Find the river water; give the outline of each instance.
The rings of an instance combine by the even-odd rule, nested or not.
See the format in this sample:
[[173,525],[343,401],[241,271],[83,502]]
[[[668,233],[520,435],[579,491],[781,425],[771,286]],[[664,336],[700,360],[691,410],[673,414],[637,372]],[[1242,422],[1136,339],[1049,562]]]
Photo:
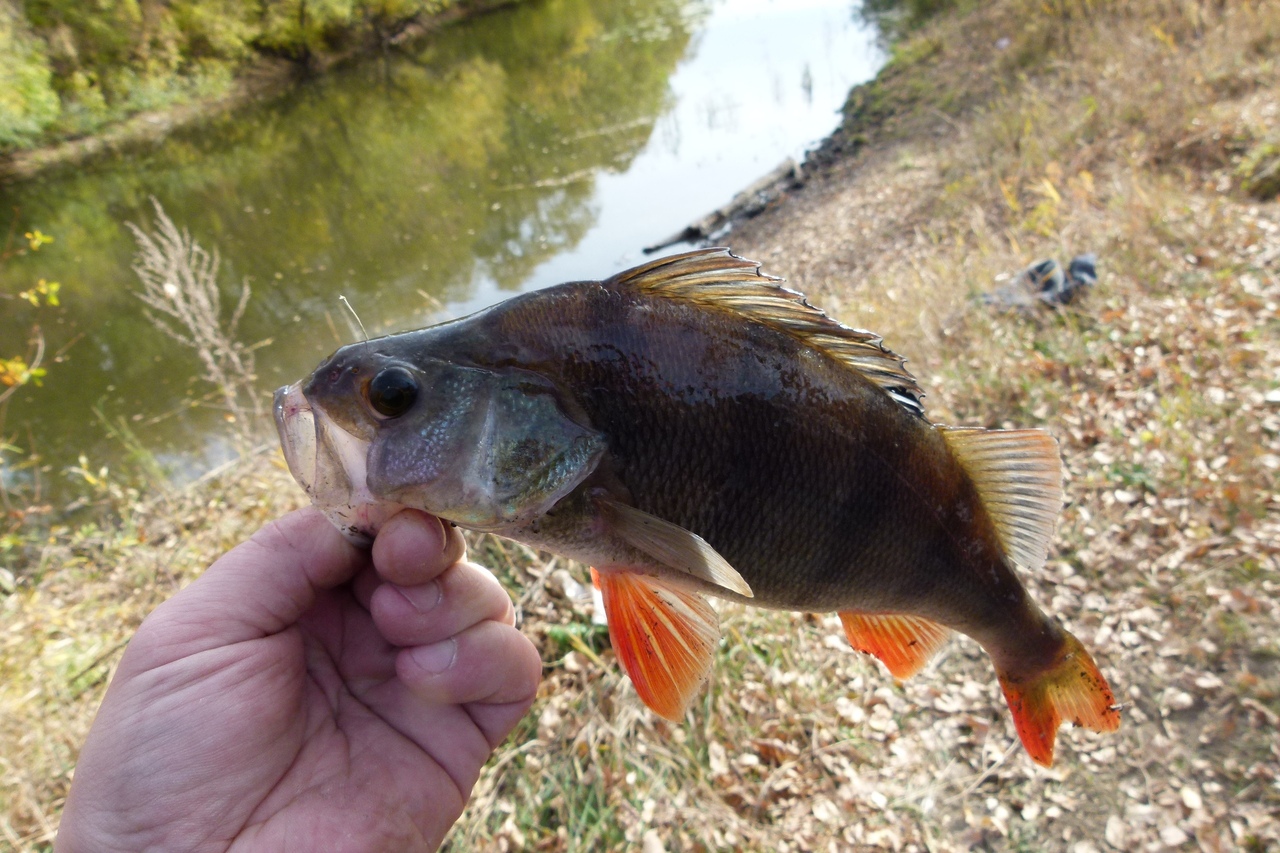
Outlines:
[[131,266],[137,246],[126,223],[153,226],[152,198],[202,245],[218,252],[227,314],[243,281],[253,289],[238,335],[246,344],[267,341],[256,353],[261,395],[302,376],[332,350],[359,335],[337,297],[346,296],[372,335],[413,328],[470,312],[518,292],[573,279],[601,278],[644,259],[640,250],[703,216],[788,157],[797,158],[834,129],[849,88],[872,77],[884,58],[851,0],[535,0],[452,27],[406,49],[315,79],[276,99],[175,134],[159,144],[0,189],[0,217],[13,217],[13,247],[36,228],[54,241],[0,264],[0,294],[14,295],[41,280],[60,283],[61,306],[33,306],[13,297],[0,302],[0,359],[21,353],[32,327],[39,324],[47,344],[43,387],[24,387],[0,411],[4,486],[28,499],[59,501],[74,493],[77,459],[128,477],[146,455],[177,482],[197,476],[233,454],[226,414],[201,380],[197,357],[150,325]]

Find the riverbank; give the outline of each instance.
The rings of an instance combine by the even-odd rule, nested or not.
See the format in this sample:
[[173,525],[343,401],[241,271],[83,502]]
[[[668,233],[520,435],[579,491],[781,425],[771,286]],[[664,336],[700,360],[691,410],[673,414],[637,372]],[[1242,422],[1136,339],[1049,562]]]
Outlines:
[[[171,132],[283,93],[299,81],[360,57],[411,43],[460,20],[514,4],[520,0],[453,0],[405,3],[395,7],[366,2],[308,12],[306,0],[296,0],[292,19],[280,8],[273,17],[231,4],[198,14],[192,9],[159,7],[140,13],[110,6],[88,12],[52,5],[32,22],[0,8],[0,44],[12,48],[0,63],[0,84],[10,85],[10,96],[0,101],[0,183],[30,179],[46,169],[80,165],[106,153],[157,141]],[[101,43],[105,32],[132,45],[127,57]]]
[[[1277,728],[1280,709],[1280,205],[1252,194],[1279,107],[1280,6],[1272,2],[1207,10],[1156,3],[1039,4],[1002,0],[934,21],[899,44],[886,72],[850,97],[846,124],[808,165],[806,184],[733,229],[728,242],[848,324],[874,329],[911,362],[933,421],[974,426],[1044,426],[1060,440],[1067,473],[1067,502],[1046,568],[1026,580],[1036,599],[1088,645],[1125,704],[1123,729],[1109,738],[1064,728],[1054,769],[1035,767],[1020,749],[989,664],[972,642],[956,639],[924,673],[901,685],[846,646],[837,619],[722,607],[723,645],[709,689],[685,726],[668,725],[641,708],[581,596],[586,570],[487,536],[473,540],[473,553],[508,585],[548,667],[537,706],[485,773],[451,850],[827,850],[1268,850],[1280,843]],[[52,836],[77,749],[124,644],[142,617],[232,543],[303,499],[272,448],[232,471],[178,494],[140,494],[101,471],[83,471],[86,487],[122,520],[5,541],[0,650],[0,836],[17,850],[42,850]],[[978,301],[1036,258],[1098,253],[1099,283],[1068,307],[996,312]]]

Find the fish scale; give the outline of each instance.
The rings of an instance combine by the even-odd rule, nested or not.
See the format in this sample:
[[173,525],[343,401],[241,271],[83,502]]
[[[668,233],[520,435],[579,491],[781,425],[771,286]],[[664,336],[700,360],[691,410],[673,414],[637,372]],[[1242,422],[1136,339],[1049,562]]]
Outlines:
[[681,719],[712,668],[719,628],[707,594],[777,609],[837,612],[853,648],[875,655],[899,678],[915,673],[955,630],[971,636],[990,654],[1023,742],[1034,759],[1047,765],[1063,718],[1105,732],[1120,724],[1111,689],[1082,645],[1035,605],[1016,575],[1015,562],[1034,572],[1043,563],[1061,501],[1061,464],[1053,438],[1038,430],[984,431],[935,426],[924,417],[921,388],[874,334],[837,324],[743,258],[712,248],[659,259],[600,282],[573,282],[516,297],[464,319],[341,348],[304,383],[277,392],[277,418],[291,471],[344,531],[366,541],[395,507],[410,506],[588,563],[604,597],[611,639],[641,698],[660,715]]
[[[618,461],[618,475],[637,507],[701,534],[751,583],[756,602],[793,609],[828,610],[870,599],[885,588],[860,589],[855,585],[866,573],[895,572],[900,550],[868,542],[863,529],[876,529],[874,518],[895,492],[891,463],[880,463],[881,476],[869,480],[859,470],[877,465],[858,432],[844,441],[847,406],[827,406],[826,412],[814,411],[822,398],[836,395],[790,387],[779,381],[777,366],[722,354],[773,348],[784,363],[792,361],[800,345],[787,336],[723,321],[689,342],[697,318],[673,318],[670,312],[636,310],[633,303],[647,300],[643,293],[621,300],[588,291],[582,301],[599,295],[602,305],[578,304],[584,324],[565,340],[552,340],[524,365],[584,390],[578,396],[593,426],[610,437],[610,456]],[[716,405],[691,405],[657,387],[656,376],[679,387],[690,367],[704,365],[707,348],[721,351],[714,364],[728,366],[731,375],[698,375],[692,379],[718,389]],[[647,371],[618,374],[610,357],[598,370],[591,370],[592,336],[615,342],[610,352]],[[477,340],[493,335],[520,340],[522,328],[540,332],[538,323],[526,321],[518,305],[504,312],[502,329],[474,333]],[[875,388],[856,389],[875,401],[885,434],[893,429],[892,419],[912,420]],[[855,385],[866,381],[848,371],[833,371],[829,381]],[[851,510],[841,513],[830,496],[848,490]],[[483,350],[471,350],[465,357],[483,360]],[[535,341],[520,341],[532,352]]]

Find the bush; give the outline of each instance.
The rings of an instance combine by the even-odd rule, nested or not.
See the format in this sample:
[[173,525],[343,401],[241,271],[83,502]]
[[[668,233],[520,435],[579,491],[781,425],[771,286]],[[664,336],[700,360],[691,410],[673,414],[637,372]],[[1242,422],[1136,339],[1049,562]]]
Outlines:
[[15,11],[6,4],[0,2],[0,148],[30,145],[57,118],[60,106],[58,98],[52,87],[52,73],[41,43],[35,39]]
[[65,136],[85,134],[130,115],[225,92],[245,63],[269,54],[307,63],[392,38],[409,21],[443,10],[457,0],[195,0],[154,3],[137,0],[24,0],[0,0],[0,152]]

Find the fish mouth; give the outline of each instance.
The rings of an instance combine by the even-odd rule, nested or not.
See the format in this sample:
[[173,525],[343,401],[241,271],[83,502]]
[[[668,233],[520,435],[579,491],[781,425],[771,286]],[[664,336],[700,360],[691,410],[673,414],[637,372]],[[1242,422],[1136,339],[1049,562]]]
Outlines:
[[312,405],[303,392],[301,382],[278,389],[274,394],[273,413],[286,462],[291,473],[311,499],[349,540],[360,545],[369,544],[387,518],[401,509],[403,505],[375,497],[370,491],[367,482],[367,459],[370,443],[353,435],[340,427],[319,407]]
[[316,451],[318,440],[313,409],[301,391],[300,383],[279,388],[275,393],[273,403],[273,415],[283,451],[290,472],[307,493],[313,497],[313,485],[316,479]]

